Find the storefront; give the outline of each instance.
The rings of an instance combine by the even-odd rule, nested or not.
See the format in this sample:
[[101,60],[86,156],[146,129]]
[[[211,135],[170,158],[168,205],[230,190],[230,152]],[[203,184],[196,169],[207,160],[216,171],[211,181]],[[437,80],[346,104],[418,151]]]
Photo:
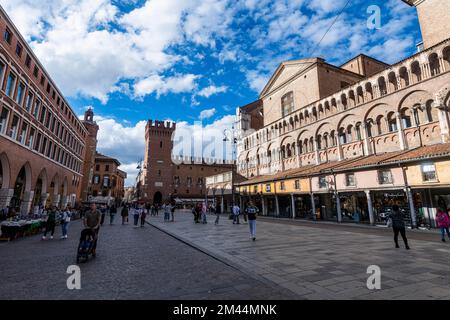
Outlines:
[[315,194],[314,197],[316,212],[316,216],[317,220],[337,221],[337,216],[335,196],[334,193],[324,193],[320,194]]
[[291,196],[289,195],[278,195],[279,211],[279,217],[282,218],[291,218],[293,217],[292,212],[292,203]]
[[368,211],[367,198],[366,194],[363,192],[353,192],[349,193],[339,193],[340,201],[341,208],[342,222],[366,223],[370,223]]
[[298,219],[313,219],[312,214],[312,209],[311,196],[309,195],[294,195],[295,211],[297,220]]
[[266,212],[267,216],[276,217],[278,216],[277,211],[276,205],[276,201],[275,196],[265,196],[266,208]]
[[389,190],[387,191],[374,191],[372,194],[373,208],[375,223],[385,225],[387,222],[389,216],[392,212],[392,207],[395,205],[399,206],[400,210],[404,214],[405,220],[406,225],[411,226],[411,215],[408,201],[406,193],[402,190]]

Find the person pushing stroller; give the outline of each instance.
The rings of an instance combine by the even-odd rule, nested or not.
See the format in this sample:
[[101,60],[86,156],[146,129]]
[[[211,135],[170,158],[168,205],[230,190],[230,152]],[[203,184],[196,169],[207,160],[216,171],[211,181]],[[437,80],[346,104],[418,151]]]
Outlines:
[[90,209],[86,213],[83,219],[83,223],[86,229],[82,231],[83,236],[83,232],[88,233],[88,231],[84,231],[87,229],[89,229],[94,232],[94,242],[92,248],[92,256],[95,257],[99,231],[101,222],[101,214],[99,210],[97,210],[97,207],[95,203],[92,203]]

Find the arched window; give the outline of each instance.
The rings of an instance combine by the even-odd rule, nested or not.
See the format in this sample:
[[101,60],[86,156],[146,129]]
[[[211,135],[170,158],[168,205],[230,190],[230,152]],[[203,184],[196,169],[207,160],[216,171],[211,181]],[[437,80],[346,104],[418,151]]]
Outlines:
[[340,144],[346,144],[347,142],[347,136],[345,128],[340,128],[339,131],[339,140]]
[[334,130],[330,132],[330,144],[333,148],[334,147],[337,145],[337,141],[335,132]]
[[316,139],[317,139],[317,146],[318,150],[321,150],[322,148],[322,136],[320,135],[318,135]]
[[401,69],[400,67],[399,73],[401,85],[403,87],[409,86],[409,84],[410,84],[408,71],[406,67],[402,67]]
[[430,122],[434,121],[432,111],[432,107],[431,103],[427,103],[426,107],[426,111],[427,121]]
[[384,77],[380,77],[378,80],[378,84],[381,97],[382,96],[383,96],[387,94],[387,89],[386,82]]
[[389,132],[394,132],[398,130],[397,125],[396,117],[395,116],[394,112],[392,112],[388,114],[388,126]]
[[347,143],[349,143],[353,141],[353,126],[351,125],[350,124],[347,128],[346,132],[347,138],[346,136]]
[[281,98],[282,114],[283,117],[293,112],[294,108],[294,102],[293,93],[292,91],[286,94]]
[[383,124],[383,121],[385,121],[383,116],[381,115],[376,118],[376,123],[378,134],[378,135],[382,135],[384,133],[383,126],[384,128]]
[[361,123],[357,123],[355,127],[356,138],[359,142],[360,141],[362,140],[361,127]]
[[412,124],[411,113],[409,109],[405,108],[406,109],[402,109],[401,116],[403,128],[408,128],[412,127]]
[[430,55],[429,59],[429,63],[430,67],[431,75],[434,76],[441,73],[438,55],[435,53],[434,53]]

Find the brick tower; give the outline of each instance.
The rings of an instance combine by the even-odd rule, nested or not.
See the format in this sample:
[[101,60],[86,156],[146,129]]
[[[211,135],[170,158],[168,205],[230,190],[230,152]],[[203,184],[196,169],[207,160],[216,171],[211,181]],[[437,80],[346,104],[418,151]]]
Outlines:
[[97,144],[97,135],[99,127],[94,120],[94,112],[90,107],[85,113],[83,123],[89,133],[88,137],[86,137],[86,143],[83,166],[83,176],[81,186],[81,201],[88,201],[88,195],[90,194],[93,174],[93,169],[95,161],[95,157]]
[[143,169],[143,175],[140,182],[143,192],[140,196],[140,200],[148,202],[160,204],[173,194],[173,175],[174,165],[171,158],[173,143],[173,134],[176,128],[176,123],[149,120],[146,126],[145,137],[145,151]]

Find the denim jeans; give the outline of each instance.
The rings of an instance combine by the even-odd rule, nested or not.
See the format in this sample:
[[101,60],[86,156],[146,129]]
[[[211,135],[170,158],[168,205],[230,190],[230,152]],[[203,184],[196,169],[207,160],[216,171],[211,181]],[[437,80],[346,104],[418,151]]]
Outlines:
[[248,220],[250,232],[252,238],[256,238],[256,220]]
[[62,230],[62,235],[65,236],[67,235],[68,224],[69,224],[68,222],[64,222],[61,224]]
[[235,223],[239,224],[240,223],[239,220],[239,215],[234,215],[233,218],[233,223]]
[[137,226],[138,224],[139,219],[139,215],[135,214],[134,217],[134,225]]
[[110,214],[110,224],[113,224],[115,216],[115,214]]
[[450,232],[449,227],[442,227],[440,228],[441,232],[441,235],[442,239],[445,239],[445,234],[446,232],[450,240]]

